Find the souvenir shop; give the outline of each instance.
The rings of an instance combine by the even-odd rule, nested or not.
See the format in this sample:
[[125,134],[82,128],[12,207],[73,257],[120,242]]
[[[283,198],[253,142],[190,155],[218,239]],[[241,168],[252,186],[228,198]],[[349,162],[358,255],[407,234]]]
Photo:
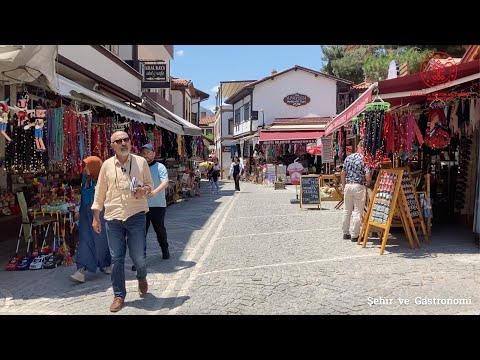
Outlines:
[[356,137],[351,144],[355,152],[355,144],[362,139],[364,144],[365,160],[368,166],[375,169],[386,168],[408,168],[417,187],[424,216],[432,226],[432,231],[436,224],[462,225],[476,234],[480,233],[479,209],[480,185],[480,95],[478,77],[479,73],[478,66],[463,64],[459,66],[459,76],[463,68],[471,71],[455,81],[443,86],[442,90],[421,87],[422,91],[413,91],[419,88],[418,82],[414,83],[419,74],[379,82],[371,88],[369,103],[364,106],[361,113],[345,122],[328,134],[331,138],[332,150],[336,156],[337,164],[342,164],[346,156],[347,140],[350,134]]
[[[285,182],[290,184],[290,178],[286,168],[295,162],[302,164],[305,174],[311,173],[316,174],[320,174],[322,170],[322,164],[321,147],[317,145],[317,140],[322,135],[323,131],[274,131],[262,130],[260,134],[259,143],[255,149],[261,156],[260,158],[272,167],[275,165],[282,167],[276,171],[277,177],[280,173]],[[270,176],[273,177],[270,182],[274,182],[274,177],[275,171],[272,170]]]
[[[2,121],[2,134],[5,144],[1,170],[6,174],[6,182],[1,190],[0,217],[5,229],[14,231],[13,237],[32,238],[32,247],[38,249],[40,240],[48,239],[51,244],[52,235],[64,240],[52,243],[58,247],[62,244],[67,249],[75,249],[76,243],[74,219],[80,200],[80,190],[82,174],[82,159],[94,155],[104,160],[114,155],[109,140],[112,133],[117,130],[124,130],[130,135],[133,153],[138,153],[144,143],[152,143],[157,150],[158,159],[166,165],[169,174],[170,184],[166,191],[168,205],[182,197],[181,180],[185,172],[189,172],[193,158],[203,158],[204,150],[202,136],[188,136],[177,134],[157,126],[153,117],[134,109],[130,111],[144,115],[144,122],[133,120],[98,104],[92,105],[92,101],[79,101],[52,93],[27,84],[17,95],[18,101],[13,106],[7,101],[0,102]],[[12,234],[7,234],[3,239],[12,238]],[[74,250],[68,253],[74,255]]]

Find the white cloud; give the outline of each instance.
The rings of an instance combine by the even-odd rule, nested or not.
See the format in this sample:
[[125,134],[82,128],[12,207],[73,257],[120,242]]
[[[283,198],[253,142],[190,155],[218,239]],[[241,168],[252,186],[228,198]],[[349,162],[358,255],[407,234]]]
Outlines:
[[176,50],[176,55],[179,56],[183,56],[184,54],[184,50],[178,50],[177,52]]
[[206,106],[207,109],[213,112],[215,112],[215,110],[216,106],[214,105],[210,105]]
[[219,90],[219,85],[217,85],[213,87],[209,90],[212,92],[217,93]]

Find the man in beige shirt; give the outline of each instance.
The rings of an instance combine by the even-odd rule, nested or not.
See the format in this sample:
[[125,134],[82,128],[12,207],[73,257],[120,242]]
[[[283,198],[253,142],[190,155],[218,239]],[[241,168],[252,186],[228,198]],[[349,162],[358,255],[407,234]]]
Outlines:
[[112,259],[112,271],[111,278],[114,295],[114,300],[110,307],[110,311],[116,312],[122,309],[126,295],[124,264],[127,245],[129,249],[129,254],[137,270],[138,290],[141,298],[147,293],[148,289],[145,253],[146,243],[146,213],[149,209],[146,196],[153,189],[153,182],[148,164],[144,158],[130,153],[132,144],[127,133],[122,131],[117,131],[111,135],[111,146],[116,155],[108,159],[103,163],[95,190],[95,194],[92,209],[94,213],[92,226],[97,233],[101,232],[100,212],[105,209],[104,216],[106,223],[106,231]]

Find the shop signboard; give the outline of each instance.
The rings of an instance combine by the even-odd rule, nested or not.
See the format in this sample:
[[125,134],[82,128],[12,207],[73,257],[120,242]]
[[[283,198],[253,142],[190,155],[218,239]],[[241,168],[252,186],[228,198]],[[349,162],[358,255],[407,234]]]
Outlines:
[[301,197],[300,200],[300,209],[304,205],[314,205],[321,206],[320,191],[320,175],[302,175],[300,181],[301,188],[300,193]]
[[222,148],[222,152],[230,153],[231,151],[231,147],[229,146],[223,146]]
[[144,81],[166,81],[167,77],[166,76],[166,64],[164,63],[146,64],[145,62],[144,67]]
[[308,96],[303,94],[295,93],[296,94],[291,94],[286,96],[283,100],[287,105],[290,105],[296,107],[308,104],[311,100]]
[[303,172],[303,165],[297,162],[294,162],[287,167],[287,170],[289,174],[290,179],[290,183],[293,185],[300,185],[300,179]]

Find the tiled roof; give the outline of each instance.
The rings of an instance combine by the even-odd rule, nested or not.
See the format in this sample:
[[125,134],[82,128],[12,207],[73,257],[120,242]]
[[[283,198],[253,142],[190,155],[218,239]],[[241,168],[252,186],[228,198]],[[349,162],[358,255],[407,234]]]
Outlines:
[[190,80],[182,79],[172,79],[171,83],[172,85],[172,90],[178,90],[188,88],[191,82]]
[[199,124],[200,125],[208,125],[214,122],[215,120],[215,116],[208,116],[200,119]]
[[372,84],[373,83],[365,82],[361,82],[363,83],[356,84],[352,86],[352,88],[357,89],[368,89]]

